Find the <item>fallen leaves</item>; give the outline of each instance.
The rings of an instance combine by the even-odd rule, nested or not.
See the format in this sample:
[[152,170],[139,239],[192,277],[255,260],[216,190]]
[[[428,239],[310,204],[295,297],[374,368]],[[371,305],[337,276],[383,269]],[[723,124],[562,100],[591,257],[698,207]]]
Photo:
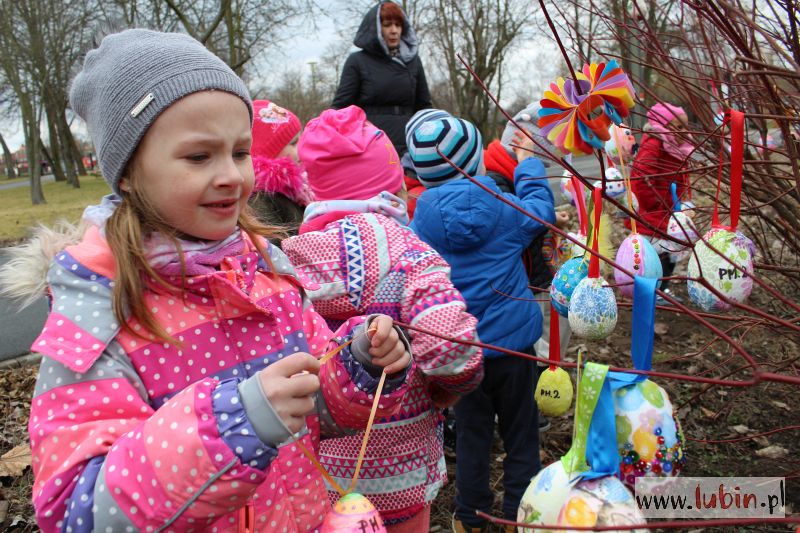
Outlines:
[[31,464],[31,451],[28,442],[15,447],[0,457],[0,477],[20,477]]
[[782,446],[776,445],[771,445],[764,448],[760,449],[755,452],[757,456],[772,459],[778,459],[783,457],[788,454],[788,450]]

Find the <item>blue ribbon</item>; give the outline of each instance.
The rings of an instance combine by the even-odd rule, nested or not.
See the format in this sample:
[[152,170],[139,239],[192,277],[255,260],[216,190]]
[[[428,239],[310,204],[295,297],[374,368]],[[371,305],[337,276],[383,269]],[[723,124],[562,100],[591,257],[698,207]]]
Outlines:
[[[591,469],[581,475],[586,479],[592,479],[619,473],[620,458],[617,446],[616,427],[613,393],[619,389],[645,380],[647,376],[622,372],[608,372],[592,417],[587,440],[586,459]],[[652,356],[654,336],[656,279],[634,276],[634,290],[632,336],[631,352],[634,366],[637,370],[650,370],[652,366]]]
[[673,212],[682,211],[682,205],[678,197],[677,192],[677,186],[675,182],[671,182],[670,187],[671,194],[673,203]]

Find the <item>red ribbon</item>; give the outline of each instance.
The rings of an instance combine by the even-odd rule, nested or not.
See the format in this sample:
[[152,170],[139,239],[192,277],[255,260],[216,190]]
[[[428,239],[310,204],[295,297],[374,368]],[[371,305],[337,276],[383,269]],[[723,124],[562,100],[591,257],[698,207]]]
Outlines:
[[740,210],[742,179],[744,144],[744,113],[731,109],[725,112],[723,126],[730,124],[731,151],[730,162],[730,226],[725,226],[720,223],[718,212],[722,173],[723,148],[721,148],[717,187],[712,222],[712,227],[725,229],[735,232],[737,227]]
[[[549,360],[552,362],[561,362],[560,345],[560,339],[559,316],[551,301],[550,306],[550,319],[549,352]],[[551,364],[548,370],[555,371],[558,365]]]
[[598,249],[600,217],[602,209],[602,191],[600,187],[594,187],[592,193],[593,197],[594,215],[594,223],[591,248],[595,253],[591,254],[588,276],[590,278],[600,278],[600,270],[599,259],[596,253]]
[[586,236],[588,232],[588,217],[586,212],[586,208],[584,200],[583,185],[575,175],[571,176],[571,180],[573,195],[578,213],[580,230],[580,234]]

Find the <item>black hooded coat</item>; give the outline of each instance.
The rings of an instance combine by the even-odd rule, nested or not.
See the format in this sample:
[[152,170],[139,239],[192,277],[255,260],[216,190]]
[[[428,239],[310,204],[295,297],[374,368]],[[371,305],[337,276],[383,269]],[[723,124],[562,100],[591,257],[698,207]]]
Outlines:
[[361,50],[350,55],[345,63],[339,85],[332,104],[333,109],[339,109],[354,105],[361,107],[370,121],[388,135],[400,155],[406,151],[405,130],[406,123],[416,111],[431,107],[431,98],[422,64],[417,53],[418,43],[416,35],[405,15],[398,54],[393,57],[381,35],[380,6],[386,2],[381,2],[369,10],[363,19],[353,42]]

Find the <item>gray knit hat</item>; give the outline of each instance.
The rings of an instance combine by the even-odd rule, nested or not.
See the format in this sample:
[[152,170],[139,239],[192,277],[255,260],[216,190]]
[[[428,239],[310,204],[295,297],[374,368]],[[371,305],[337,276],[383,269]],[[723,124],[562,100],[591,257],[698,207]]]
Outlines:
[[[537,142],[546,148],[552,153],[559,153],[556,149],[541,133],[536,123],[538,119],[538,112],[541,107],[537,101],[529,105],[517,113],[513,118],[519,125],[527,130]],[[516,158],[515,154],[511,145],[514,141],[514,133],[519,129],[510,121],[508,121],[501,136],[500,142],[513,158]],[[546,167],[550,167],[550,160],[542,157],[541,160]],[[534,151],[541,153],[543,151],[537,146],[533,146]]]
[[243,81],[220,59],[209,51],[200,43],[187,35],[175,33],[164,33],[140,29],[132,29],[104,37],[98,48],[91,51],[86,55],[82,71],[73,80],[70,92],[70,106],[86,123],[97,152],[99,162],[104,178],[115,192],[119,193],[119,180],[136,148],[148,129],[162,112],[182,97],[204,90],[222,90],[238,96],[246,103],[252,120],[252,105],[248,90]]

